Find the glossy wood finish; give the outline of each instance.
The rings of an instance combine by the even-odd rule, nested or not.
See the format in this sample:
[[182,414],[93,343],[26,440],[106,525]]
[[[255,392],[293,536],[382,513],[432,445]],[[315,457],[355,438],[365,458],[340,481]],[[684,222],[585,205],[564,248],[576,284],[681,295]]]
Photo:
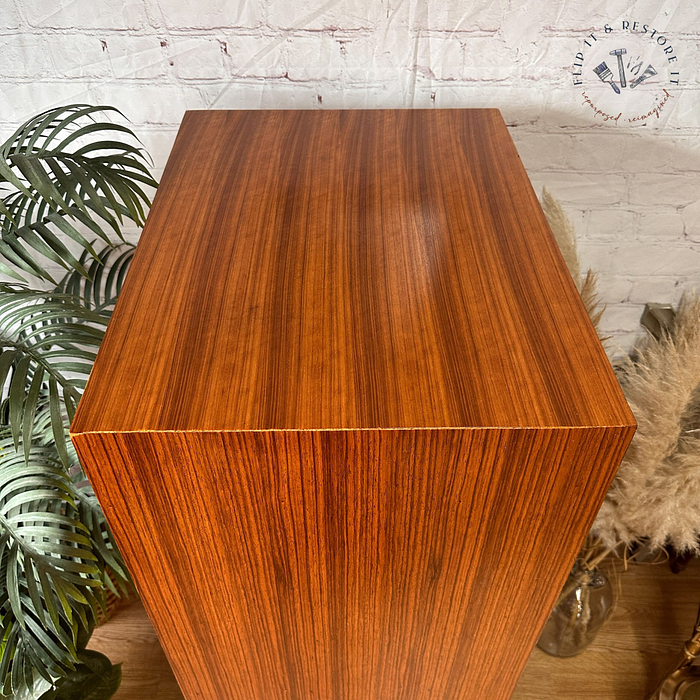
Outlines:
[[[584,654],[566,659],[551,657],[536,648],[531,655],[511,700],[638,700],[650,697],[659,681],[674,662],[695,621],[700,585],[700,560],[696,559],[681,574],[673,574],[667,565],[631,564],[628,571],[621,573],[622,565],[617,563],[617,573],[610,574],[617,596],[614,612]],[[107,625],[96,629],[89,646],[108,655],[114,663],[123,663],[123,682],[113,700],[183,700],[151,623],[141,605],[136,604],[119,612]]]
[[73,431],[198,430],[629,425],[631,417],[590,325],[498,110],[414,111],[286,112],[191,112],[186,115],[141,240],[135,260]]
[[634,430],[632,418],[564,266],[499,112],[495,110],[339,112],[211,112],[186,114],[124,289],[73,425],[72,435],[188,700],[465,700],[508,697]]

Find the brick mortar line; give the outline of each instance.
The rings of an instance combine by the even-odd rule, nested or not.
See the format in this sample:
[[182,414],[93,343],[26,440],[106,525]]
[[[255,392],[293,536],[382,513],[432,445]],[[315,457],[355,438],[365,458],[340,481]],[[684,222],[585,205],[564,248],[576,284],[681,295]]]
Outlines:
[[[206,36],[214,32],[236,30],[244,33],[265,32],[296,32],[312,34],[332,34],[346,32],[350,34],[380,32],[386,30],[387,19],[373,25],[350,27],[346,27],[330,24],[325,27],[295,27],[287,25],[264,22],[255,25],[235,24],[221,24],[209,27],[150,23],[135,27],[124,27],[80,25],[60,26],[23,23],[15,27],[8,26],[0,27],[0,33],[7,34],[52,32],[58,34],[76,33],[77,32],[91,34],[105,32],[120,34],[148,35],[157,32],[185,33]],[[462,37],[476,36],[491,37],[498,36],[502,29],[486,29],[477,26],[469,29],[459,29],[424,27],[401,20],[394,24],[398,30],[404,30],[425,36]],[[544,24],[537,33],[544,38],[557,38],[584,39],[592,32],[601,31],[602,27],[559,28]],[[698,37],[700,31],[688,31],[671,29],[659,33],[671,40],[677,38],[685,41]],[[636,32],[641,37],[643,32]]]
[[[11,79],[16,84],[55,83],[74,83],[79,80],[87,83],[95,81],[113,81],[141,83],[150,81],[154,84],[180,84],[195,85],[199,82],[209,84],[213,81],[227,82],[231,78],[243,80],[288,81],[292,79],[278,76],[269,77],[231,73],[223,77],[217,76],[210,78],[184,78],[171,74],[155,77],[149,77],[84,75],[68,76],[62,75],[42,74],[34,76],[25,74],[21,75],[3,74],[0,68],[0,77]],[[509,78],[484,80],[480,78],[468,79],[445,79],[427,78],[419,74],[418,77],[425,87],[466,87],[481,86],[485,88],[495,83],[510,88],[529,88],[531,83],[541,82],[541,78],[524,76],[515,80]],[[370,81],[342,76],[329,80],[353,87],[386,87],[387,83],[395,83],[395,77]],[[587,128],[576,125],[552,127],[558,130],[566,129],[599,128],[610,132],[610,126],[599,121]],[[682,87],[683,91],[700,92],[700,80],[696,83],[689,83]],[[292,81],[312,84],[330,79],[320,77]],[[549,88],[569,89],[568,84],[550,81]],[[400,69],[407,73],[415,73],[411,65]],[[640,126],[615,127],[618,133],[622,128],[636,130]],[[540,103],[534,100],[526,105]],[[162,60],[167,61],[169,57],[166,54]],[[695,127],[684,127],[690,129]]]

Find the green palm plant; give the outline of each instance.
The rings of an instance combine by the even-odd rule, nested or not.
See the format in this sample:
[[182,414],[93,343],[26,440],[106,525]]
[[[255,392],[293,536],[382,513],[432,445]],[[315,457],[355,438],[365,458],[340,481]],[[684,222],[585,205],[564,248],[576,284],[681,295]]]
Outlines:
[[[128,592],[131,581],[102,512],[66,434],[133,255],[133,246],[124,241],[123,224],[142,226],[150,201],[145,189],[158,186],[149,173],[146,157],[129,128],[108,119],[117,109],[79,104],[46,111],[27,121],[0,148],[0,273],[14,281],[0,282],[0,694],[18,698],[111,697],[119,682],[119,670],[84,649],[109,590],[120,596]],[[54,269],[64,270],[61,280],[54,279]]]

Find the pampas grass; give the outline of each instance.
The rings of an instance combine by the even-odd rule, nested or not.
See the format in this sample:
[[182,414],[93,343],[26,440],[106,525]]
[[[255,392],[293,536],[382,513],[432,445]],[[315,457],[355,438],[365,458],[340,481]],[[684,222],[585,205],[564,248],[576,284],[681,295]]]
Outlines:
[[542,208],[575,284],[580,293],[583,281],[577,247],[575,229],[558,201],[547,189],[542,188],[541,203]]
[[[630,546],[643,542],[653,549],[671,546],[680,552],[700,552],[700,298],[690,294],[681,301],[673,327],[658,340],[648,335],[640,341],[632,354],[616,367],[617,376],[637,421],[638,428],[580,556],[591,568],[622,545],[626,553]],[[541,199],[542,207],[586,308],[597,331],[604,310],[598,299],[595,273],[590,270],[583,276],[577,250],[575,231],[559,202],[544,188]]]
[[638,345],[633,359],[628,359],[620,369],[619,376],[626,397],[638,423],[638,429],[593,527],[593,531],[611,548],[620,542],[630,546],[646,538],[652,547],[673,546],[677,551],[700,553],[698,538],[700,534],[700,297],[691,294],[681,301],[673,327],[658,340],[649,335]]
[[581,270],[576,241],[575,229],[563,210],[561,205],[546,188],[543,188],[541,199],[542,208],[574,282],[580,294],[585,307],[602,343],[608,339],[599,332],[599,325],[604,309],[600,302],[597,290],[597,275],[590,269],[583,275]]

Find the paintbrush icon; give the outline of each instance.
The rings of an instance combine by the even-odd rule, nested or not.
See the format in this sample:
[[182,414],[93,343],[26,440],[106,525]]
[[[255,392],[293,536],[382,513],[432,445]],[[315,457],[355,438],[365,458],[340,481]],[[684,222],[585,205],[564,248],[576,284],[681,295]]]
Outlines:
[[620,94],[620,90],[619,88],[612,79],[612,72],[607,65],[605,61],[593,69],[594,71],[602,82],[610,84],[614,91],[618,94]]

